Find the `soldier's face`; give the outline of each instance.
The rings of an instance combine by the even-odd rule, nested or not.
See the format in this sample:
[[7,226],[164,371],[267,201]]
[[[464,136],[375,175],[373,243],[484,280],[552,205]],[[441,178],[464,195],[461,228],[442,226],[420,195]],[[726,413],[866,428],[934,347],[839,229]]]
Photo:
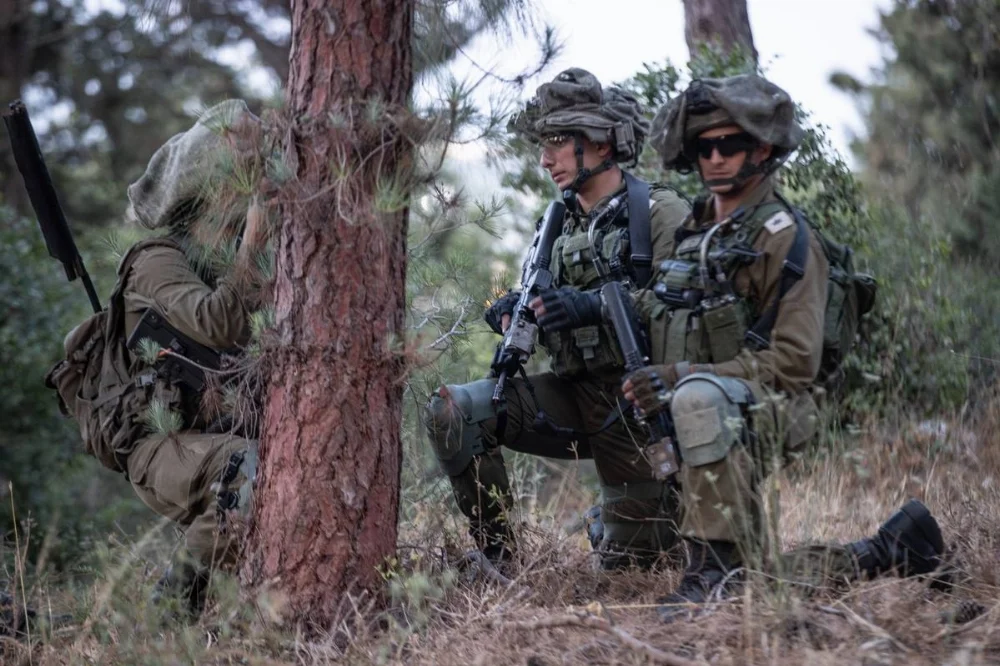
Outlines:
[[708,130],[700,134],[697,140],[698,165],[701,176],[709,190],[716,194],[725,194],[737,187],[734,180],[747,159],[751,159],[754,164],[759,164],[770,155],[771,145],[758,143],[739,126],[729,125]]
[[[542,140],[542,149],[540,159],[540,164],[549,174],[553,181],[560,190],[564,190],[571,185],[576,177],[578,170],[574,137],[570,134],[563,134],[547,137]],[[580,137],[583,147],[583,163],[584,167],[593,169],[603,161],[610,149],[606,146],[594,144],[585,137]]]

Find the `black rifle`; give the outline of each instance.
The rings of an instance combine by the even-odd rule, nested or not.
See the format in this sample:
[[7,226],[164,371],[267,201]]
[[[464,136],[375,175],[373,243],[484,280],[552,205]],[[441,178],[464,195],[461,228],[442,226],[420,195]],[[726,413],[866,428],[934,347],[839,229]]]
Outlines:
[[160,350],[156,364],[157,374],[166,379],[177,382],[197,392],[203,391],[205,387],[205,371],[217,371],[221,365],[221,354],[213,349],[196,342],[172,326],[158,313],[152,309],[147,309],[126,341],[127,347],[135,356],[143,355],[142,340],[148,339],[154,342]]
[[534,314],[528,305],[539,294],[552,287],[554,278],[549,268],[553,246],[562,230],[566,207],[560,200],[550,203],[538,226],[533,242],[522,270],[521,293],[506,331],[497,346],[490,369],[498,379],[492,399],[495,409],[504,405],[505,384],[508,377],[520,371],[533,354],[538,330]]
[[68,280],[72,281],[80,277],[86,290],[95,313],[100,312],[102,308],[95,289],[78,250],[59,202],[25,105],[19,99],[9,105],[9,109],[2,115],[17,167],[21,174],[39,225],[44,236],[49,254],[63,264]]
[[[626,372],[631,373],[651,365],[647,354],[648,345],[627,295],[623,295],[621,285],[616,282],[608,282],[600,289],[605,315],[610,321],[613,327],[623,356]],[[677,447],[673,424],[668,408],[658,410],[655,414],[644,414],[636,409],[636,419],[648,429],[651,448],[651,463],[655,476],[659,479],[667,479],[678,472],[680,456]]]

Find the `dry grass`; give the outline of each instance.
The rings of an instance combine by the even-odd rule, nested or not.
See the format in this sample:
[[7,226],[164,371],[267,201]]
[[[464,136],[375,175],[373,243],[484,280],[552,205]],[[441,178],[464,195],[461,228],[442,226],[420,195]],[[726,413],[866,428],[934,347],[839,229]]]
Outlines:
[[[490,664],[641,664],[664,663],[758,664],[984,664],[1000,662],[1000,582],[996,567],[1000,559],[1000,396],[975,423],[957,418],[944,429],[909,427],[890,433],[874,428],[861,434],[857,446],[789,468],[781,477],[783,545],[821,541],[849,541],[870,533],[909,496],[921,497],[933,510],[970,579],[949,594],[931,589],[925,581],[884,579],[806,598],[753,580],[739,601],[720,604],[701,617],[660,625],[654,610],[656,599],[669,591],[680,574],[676,570],[608,575],[594,571],[583,532],[560,530],[585,508],[588,498],[572,477],[550,481],[541,501],[529,502],[525,511],[524,562],[510,587],[468,579],[443,563],[462,543],[455,520],[442,521],[431,509],[416,514],[427,518],[404,527],[400,543],[420,545],[400,549],[401,562],[388,583],[391,611],[375,613],[371,602],[343,599],[343,622],[320,641],[304,641],[294,630],[269,621],[280,617],[280,599],[241,600],[234,581],[221,581],[216,603],[199,623],[190,627],[164,626],[160,612],[145,605],[151,573],[109,563],[107,580],[71,593],[58,589],[35,593],[42,609],[76,603],[78,623],[63,629],[38,631],[34,648],[0,638],[2,664],[321,664],[325,663]],[[979,604],[985,612],[966,624],[942,622],[942,613]],[[131,559],[125,547],[117,556],[119,565]]]

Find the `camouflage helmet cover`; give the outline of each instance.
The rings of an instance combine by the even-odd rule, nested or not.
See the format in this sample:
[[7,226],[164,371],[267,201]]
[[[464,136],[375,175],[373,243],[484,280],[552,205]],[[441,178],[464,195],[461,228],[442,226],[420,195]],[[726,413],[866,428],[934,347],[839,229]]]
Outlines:
[[616,162],[627,162],[637,159],[649,130],[649,122],[643,115],[642,108],[635,96],[617,87],[603,88],[594,74],[579,68],[570,68],[560,73],[554,80],[539,87],[536,94],[523,111],[512,117],[507,129],[535,141],[554,134],[581,133],[594,143],[611,144]]
[[145,228],[156,229],[170,226],[179,209],[198,200],[205,195],[214,171],[237,153],[253,153],[258,150],[253,141],[241,139],[247,132],[239,130],[231,135],[232,141],[226,140],[231,131],[243,127],[260,126],[260,119],[250,112],[244,100],[226,100],[206,110],[191,128],[172,137],[154,153],[143,175],[128,187],[127,193],[129,202],[127,217]]
[[798,147],[805,133],[795,119],[795,107],[789,95],[781,88],[761,77],[751,73],[718,79],[700,79],[693,81],[685,91],[668,102],[659,110],[652,124],[651,143],[663,160],[664,167],[686,171],[693,167],[691,158],[686,155],[685,147],[703,132],[720,126],[737,125],[760,141],[773,147],[771,160],[779,163]]

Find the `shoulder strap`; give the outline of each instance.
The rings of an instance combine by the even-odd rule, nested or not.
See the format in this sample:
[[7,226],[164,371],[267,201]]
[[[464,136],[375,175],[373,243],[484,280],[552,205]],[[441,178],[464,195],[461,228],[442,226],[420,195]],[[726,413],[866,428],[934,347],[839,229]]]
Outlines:
[[649,282],[652,275],[652,248],[650,214],[650,198],[651,190],[649,184],[634,177],[628,172],[623,173],[628,194],[627,205],[629,220],[629,241],[631,253],[631,265],[634,272],[638,287],[645,287]]
[[802,213],[796,208],[788,205],[784,202],[794,217],[796,224],[795,237],[782,266],[781,276],[778,295],[774,300],[745,334],[745,341],[750,348],[758,351],[767,348],[770,343],[770,335],[776,320],[781,300],[804,275],[808,255],[809,237],[809,227]]
[[108,343],[118,336],[123,334],[124,322],[124,298],[125,285],[129,272],[143,250],[159,246],[180,249],[179,245],[174,241],[167,238],[150,238],[138,242],[129,248],[119,263],[116,281],[108,303],[108,315],[106,337]]

